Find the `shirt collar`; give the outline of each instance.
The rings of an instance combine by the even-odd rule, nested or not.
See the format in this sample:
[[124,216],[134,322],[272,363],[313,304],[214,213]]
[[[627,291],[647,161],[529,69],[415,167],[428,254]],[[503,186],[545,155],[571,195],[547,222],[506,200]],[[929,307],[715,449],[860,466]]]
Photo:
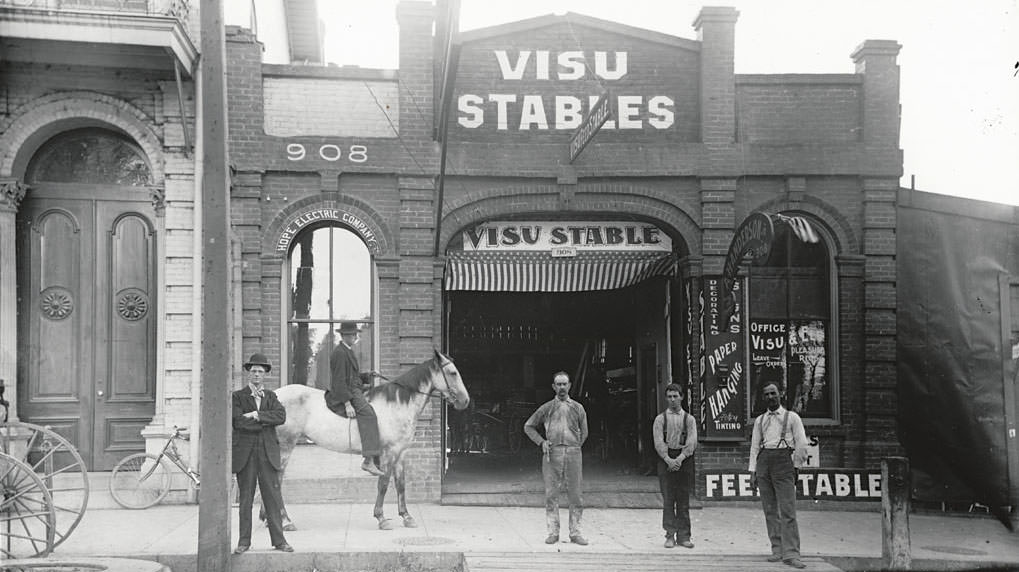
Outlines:
[[779,415],[785,412],[785,408],[781,405],[779,405],[779,406],[775,411],[767,410],[765,411],[770,415]]
[[257,395],[259,393],[264,393],[264,386],[260,389],[256,389],[253,385],[249,384],[248,388],[252,395],[253,396]]
[[352,346],[348,344],[347,343],[347,342],[343,340],[342,339],[340,343],[348,349],[352,350]]

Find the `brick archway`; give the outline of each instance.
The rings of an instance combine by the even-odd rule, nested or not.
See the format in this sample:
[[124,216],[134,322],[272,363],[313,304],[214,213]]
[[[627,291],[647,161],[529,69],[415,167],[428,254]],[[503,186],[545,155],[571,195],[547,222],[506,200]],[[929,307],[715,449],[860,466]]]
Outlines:
[[808,214],[822,222],[826,228],[820,229],[832,239],[833,248],[832,257],[844,254],[856,254],[860,252],[860,246],[857,238],[849,222],[836,208],[822,200],[812,196],[806,195],[802,200],[792,204],[785,197],[769,200],[760,204],[751,210],[756,211],[774,212],[785,211],[797,211]]
[[111,96],[85,91],[73,91],[53,94],[39,98],[26,105],[2,125],[3,134],[0,138],[0,176],[21,178],[30,159],[44,142],[56,134],[73,128],[91,126],[112,128],[124,133],[136,142],[148,157],[154,185],[162,185],[164,178],[164,160],[161,141],[151,127],[152,120],[137,108],[126,102]]
[[[263,258],[273,258],[281,260],[286,257],[287,252],[277,248],[284,230],[307,211],[334,209],[353,216],[350,222],[337,221],[353,229],[364,241],[367,232],[376,239],[374,245],[367,243],[373,258],[391,253],[393,242],[389,228],[379,222],[384,220],[382,216],[364,202],[342,195],[334,199],[325,199],[320,196],[307,197],[291,204],[278,213],[267,227],[262,239],[261,250]],[[360,233],[355,227],[357,223],[363,223],[365,231]]]
[[[636,216],[663,224],[685,251],[680,254],[699,254],[701,249],[701,233],[698,223],[684,210],[669,200],[668,196],[660,190],[619,184],[593,186],[589,189],[581,185],[570,201],[568,212],[559,206],[558,185],[544,185],[509,187],[481,192],[469,193],[449,203],[447,213],[443,218],[439,243],[443,248],[462,229],[480,222],[509,214],[518,215],[532,213],[536,215],[565,214],[582,217],[591,214],[606,215],[606,203],[611,203],[613,211],[628,216]],[[529,207],[526,212],[521,212],[519,206],[524,196]]]

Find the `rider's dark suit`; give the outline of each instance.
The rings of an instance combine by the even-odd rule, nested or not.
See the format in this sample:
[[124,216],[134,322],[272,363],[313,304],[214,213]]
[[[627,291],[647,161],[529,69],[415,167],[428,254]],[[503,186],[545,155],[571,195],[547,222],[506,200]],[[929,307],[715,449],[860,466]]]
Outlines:
[[345,402],[350,401],[355,410],[362,446],[362,455],[366,457],[378,456],[381,452],[377,420],[374,410],[364,397],[362,384],[372,379],[370,373],[361,374],[356,354],[345,343],[340,342],[333,351],[331,357],[331,388],[325,394],[326,403],[331,411],[342,414]]

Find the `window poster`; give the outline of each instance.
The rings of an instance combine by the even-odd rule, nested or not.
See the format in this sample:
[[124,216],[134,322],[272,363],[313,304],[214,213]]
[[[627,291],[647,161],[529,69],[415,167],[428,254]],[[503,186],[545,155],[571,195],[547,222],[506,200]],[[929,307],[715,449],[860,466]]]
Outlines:
[[753,318],[749,323],[750,378],[751,388],[751,418],[755,417],[764,411],[765,407],[762,396],[763,387],[770,383],[776,383],[785,396],[783,403],[785,407],[807,418],[830,418],[832,414],[832,404],[827,372],[826,350],[827,324],[820,320],[778,320]]
[[727,332],[721,325],[721,276],[704,277],[702,308],[703,354],[701,360],[701,418],[706,440],[744,440],[744,436],[747,383],[742,315],[742,280],[737,280],[734,285],[733,292],[737,307],[731,316]]

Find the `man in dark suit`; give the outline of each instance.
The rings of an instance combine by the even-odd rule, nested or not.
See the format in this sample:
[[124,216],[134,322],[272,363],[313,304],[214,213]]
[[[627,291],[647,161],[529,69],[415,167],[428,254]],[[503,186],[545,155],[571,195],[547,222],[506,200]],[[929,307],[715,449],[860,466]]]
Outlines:
[[361,466],[362,470],[377,476],[385,475],[376,462],[381,452],[377,418],[373,408],[364,397],[362,384],[371,382],[372,372],[361,373],[357,358],[352,348],[359,340],[359,328],[356,322],[343,321],[337,331],[341,334],[341,341],[331,353],[331,387],[325,394],[326,406],[332,411],[338,413],[342,409],[347,418],[356,418],[360,435],[364,460]]
[[240,497],[239,502],[239,542],[233,554],[242,554],[251,547],[252,511],[256,482],[261,492],[267,517],[271,542],[275,549],[285,552],[294,552],[283,536],[281,517],[281,498],[279,472],[281,468],[280,448],[275,428],[286,421],[286,411],[274,393],[263,389],[264,375],[271,371],[271,365],[266,357],[256,352],[243,366],[247,373],[247,386],[232,393],[232,421],[233,431],[232,454],[232,467],[237,476]]

